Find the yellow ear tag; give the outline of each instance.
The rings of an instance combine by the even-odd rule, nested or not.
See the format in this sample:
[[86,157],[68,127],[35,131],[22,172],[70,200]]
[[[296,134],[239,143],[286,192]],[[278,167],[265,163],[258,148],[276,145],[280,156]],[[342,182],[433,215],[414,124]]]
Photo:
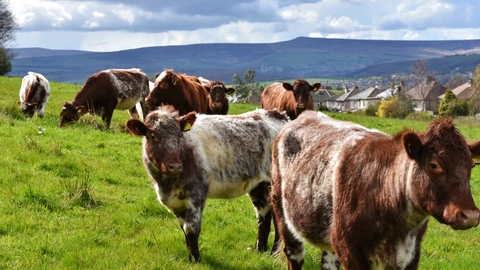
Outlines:
[[313,88],[314,93],[317,89],[316,86],[315,88]]
[[187,122],[184,127],[183,130],[184,131],[188,131],[192,128],[191,124]]
[[77,113],[80,113],[81,111],[81,109],[77,109]]

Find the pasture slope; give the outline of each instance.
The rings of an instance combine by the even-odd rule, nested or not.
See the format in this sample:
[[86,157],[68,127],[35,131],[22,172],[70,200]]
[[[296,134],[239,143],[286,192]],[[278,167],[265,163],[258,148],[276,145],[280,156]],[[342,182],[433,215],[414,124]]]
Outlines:
[[[129,117],[125,111],[114,111],[111,128],[107,130],[99,118],[86,115],[76,124],[62,129],[58,128],[62,101],[70,101],[81,86],[51,82],[51,96],[43,119],[35,117],[27,119],[20,114],[17,104],[21,78],[0,77],[0,133],[2,154],[0,160],[0,269],[286,269],[285,259],[275,260],[269,254],[252,251],[256,235],[256,223],[255,214],[248,198],[244,196],[234,200],[209,200],[204,211],[203,230],[200,239],[202,262],[195,265],[188,262],[188,252],[184,245],[184,237],[173,214],[168,212],[156,200],[154,191],[141,162],[141,139],[127,134],[124,124]],[[455,231],[431,219],[423,245],[420,269],[476,269],[480,260],[480,228],[464,231]],[[333,117],[355,122],[392,134],[406,126],[423,131],[428,123],[413,121],[391,120],[332,113]],[[480,138],[479,122],[465,121],[459,123],[460,130],[471,140]],[[306,263],[304,269],[318,269],[321,256],[318,250],[307,245]],[[476,202],[480,205],[480,166],[473,169],[471,184]],[[230,113],[239,113],[257,107],[248,105],[232,104]],[[273,237],[272,232],[269,243],[271,248]]]

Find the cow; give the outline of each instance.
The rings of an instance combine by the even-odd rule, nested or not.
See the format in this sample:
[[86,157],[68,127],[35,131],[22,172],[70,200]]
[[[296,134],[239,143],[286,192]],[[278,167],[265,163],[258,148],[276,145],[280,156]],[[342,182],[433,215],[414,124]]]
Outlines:
[[305,111],[297,119],[286,124],[275,141],[272,152],[272,179],[271,202],[281,241],[277,246],[282,246],[287,258],[289,269],[301,269],[304,262],[304,241],[323,250],[322,257],[322,269],[338,269],[340,264],[345,269],[417,269],[419,264],[421,243],[430,216],[456,230],[463,230],[478,226],[480,213],[474,202],[469,184],[473,162],[472,158],[480,155],[479,141],[469,144],[456,128],[451,119],[438,119],[431,122],[425,132],[416,132],[406,129],[392,136],[352,123],[335,120],[320,112]]
[[258,232],[255,248],[260,251],[266,251],[272,216],[269,200],[269,191],[271,160],[271,149],[274,139],[288,120],[287,115],[276,110],[257,110],[238,115],[208,115],[191,112],[181,117],[172,105],[162,106],[148,114],[144,123],[136,119],[131,119],[126,122],[127,129],[134,135],[143,137],[143,160],[144,166],[154,185],[159,202],[175,215],[184,233],[190,261],[199,263],[200,257],[198,242],[201,229],[202,214],[207,198],[216,198],[231,199],[247,193],[255,208],[258,224]]
[[29,118],[33,117],[34,113],[36,112],[38,117],[42,118],[50,95],[50,85],[48,80],[41,74],[29,71],[27,75],[23,77],[21,87],[19,92],[19,96],[20,100],[18,103],[22,112]]
[[306,80],[299,78],[293,84],[293,85],[287,82],[279,83],[280,82],[274,83],[266,87],[262,93],[260,98],[260,102],[263,109],[273,109],[275,108],[281,111],[286,111],[290,119],[293,120],[297,118],[299,114],[306,110],[313,110],[313,102],[309,91],[315,92],[321,87],[321,83],[318,82],[310,85]]
[[218,114],[227,115],[229,107],[229,103],[227,95],[232,95],[235,91],[235,89],[231,87],[227,88],[222,81],[218,80],[211,81],[200,76],[199,79],[202,84],[209,93],[208,98],[208,106],[206,114]]
[[184,74],[176,74],[173,69],[168,69],[155,76],[154,88],[146,98],[146,101],[149,106],[149,111],[154,110],[159,106],[166,105],[172,105],[179,111],[180,115],[184,115],[192,111],[203,114],[207,112],[208,106],[208,92],[198,79],[197,77]]
[[60,127],[64,126],[68,123],[75,123],[83,114],[88,113],[100,116],[109,128],[114,110],[128,110],[130,116],[133,117],[143,119],[144,115],[141,104],[143,103],[145,98],[150,93],[148,76],[142,70],[135,68],[130,69],[110,69],[102,70],[94,74],[87,79],[82,87],[77,93],[72,102],[63,102],[63,107],[60,113],[61,120]]

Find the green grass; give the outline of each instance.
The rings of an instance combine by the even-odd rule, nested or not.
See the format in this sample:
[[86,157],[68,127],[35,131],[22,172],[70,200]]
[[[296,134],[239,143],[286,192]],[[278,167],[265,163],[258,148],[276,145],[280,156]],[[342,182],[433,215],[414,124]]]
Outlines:
[[[36,117],[27,120],[19,111],[17,104],[21,78],[0,77],[0,166],[0,269],[286,269],[285,260],[275,260],[266,253],[252,251],[256,236],[255,212],[247,196],[231,200],[208,200],[205,208],[200,245],[202,261],[199,265],[189,263],[183,234],[174,216],[157,202],[153,188],[141,161],[141,139],[130,135],[125,129],[125,121],[129,118],[127,112],[115,110],[110,129],[105,128],[99,117],[83,116],[80,122],[66,128],[59,129],[59,114],[63,101],[71,101],[81,85],[51,83],[51,96],[43,119]],[[466,231],[454,231],[432,219],[423,244],[420,269],[476,269],[480,260],[480,232],[478,228]],[[427,122],[384,119],[346,114],[331,114],[332,117],[354,122],[392,134],[406,127],[421,131],[427,126]],[[480,139],[480,127],[473,119],[459,122],[459,129],[471,140]],[[320,251],[307,245],[306,265],[304,269],[319,269]],[[480,168],[473,168],[472,188],[476,201],[480,204]],[[230,115],[254,109],[259,105],[231,104]],[[270,247],[273,239],[273,232],[270,239]],[[38,127],[44,130],[40,135]]]

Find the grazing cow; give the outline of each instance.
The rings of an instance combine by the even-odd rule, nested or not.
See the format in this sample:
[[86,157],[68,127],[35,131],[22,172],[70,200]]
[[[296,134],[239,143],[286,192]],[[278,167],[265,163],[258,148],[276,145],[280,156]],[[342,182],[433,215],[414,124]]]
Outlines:
[[141,104],[149,93],[149,81],[147,76],[142,70],[134,68],[135,69],[109,69],[100,71],[87,78],[83,86],[76,95],[71,103],[67,102],[63,102],[63,107],[60,113],[61,119],[60,128],[67,123],[75,123],[83,114],[88,113],[100,116],[109,128],[114,109],[115,110],[128,110],[131,117],[143,119],[144,115]]
[[160,74],[156,74],[155,77],[154,88],[147,97],[146,101],[149,106],[150,110],[155,110],[156,106],[171,105],[175,107],[175,109],[179,111],[180,115],[184,115],[191,111],[195,111],[199,113],[206,113],[208,107],[207,96],[208,98],[208,93],[196,76],[191,76],[184,74],[178,74],[174,73],[173,69],[167,69]]
[[235,89],[230,87],[231,88],[227,88],[222,81],[218,80],[211,81],[201,77],[197,79],[199,79],[202,84],[209,93],[208,98],[208,106],[206,114],[218,114],[227,115],[229,107],[229,103],[227,95],[230,95],[234,93]]
[[293,120],[297,118],[299,114],[306,110],[313,110],[313,102],[310,93],[310,91],[316,92],[322,84],[318,82],[311,85],[305,79],[297,79],[293,85],[287,82],[281,83],[274,83],[266,87],[262,93],[260,99],[261,106],[265,109],[273,109],[275,108],[281,111],[286,111],[290,119]]
[[22,112],[28,117],[32,117],[36,111],[38,117],[42,118],[44,116],[44,112],[50,93],[50,85],[48,80],[41,74],[33,72],[28,72],[28,75],[24,76],[22,80],[22,83],[19,94],[20,101],[18,103]]
[[153,181],[158,201],[175,214],[184,233],[191,261],[200,262],[198,241],[201,228],[202,212],[207,198],[222,198],[229,199],[248,194],[255,208],[258,221],[258,234],[255,247],[261,251],[266,251],[272,216],[269,200],[269,190],[271,159],[271,148],[274,140],[284,124],[288,121],[287,115],[276,110],[267,111],[262,109],[238,115],[208,115],[191,112],[181,117],[170,104],[149,113],[144,123],[135,119],[128,120],[126,126],[133,135],[143,136],[143,159],[146,170]]
[[344,269],[417,269],[420,258],[421,242],[430,216],[456,230],[468,229],[478,225],[480,213],[474,202],[469,184],[473,162],[472,157],[480,154],[479,142],[468,144],[450,120],[438,119],[432,122],[425,133],[414,132],[406,129],[393,136],[352,123],[335,120],[319,112],[309,111],[301,114],[296,120],[286,124],[274,143],[272,154],[272,182],[271,201],[279,233],[283,241],[289,269],[301,269],[304,262],[304,240],[323,250],[322,269],[338,269],[340,263]]

